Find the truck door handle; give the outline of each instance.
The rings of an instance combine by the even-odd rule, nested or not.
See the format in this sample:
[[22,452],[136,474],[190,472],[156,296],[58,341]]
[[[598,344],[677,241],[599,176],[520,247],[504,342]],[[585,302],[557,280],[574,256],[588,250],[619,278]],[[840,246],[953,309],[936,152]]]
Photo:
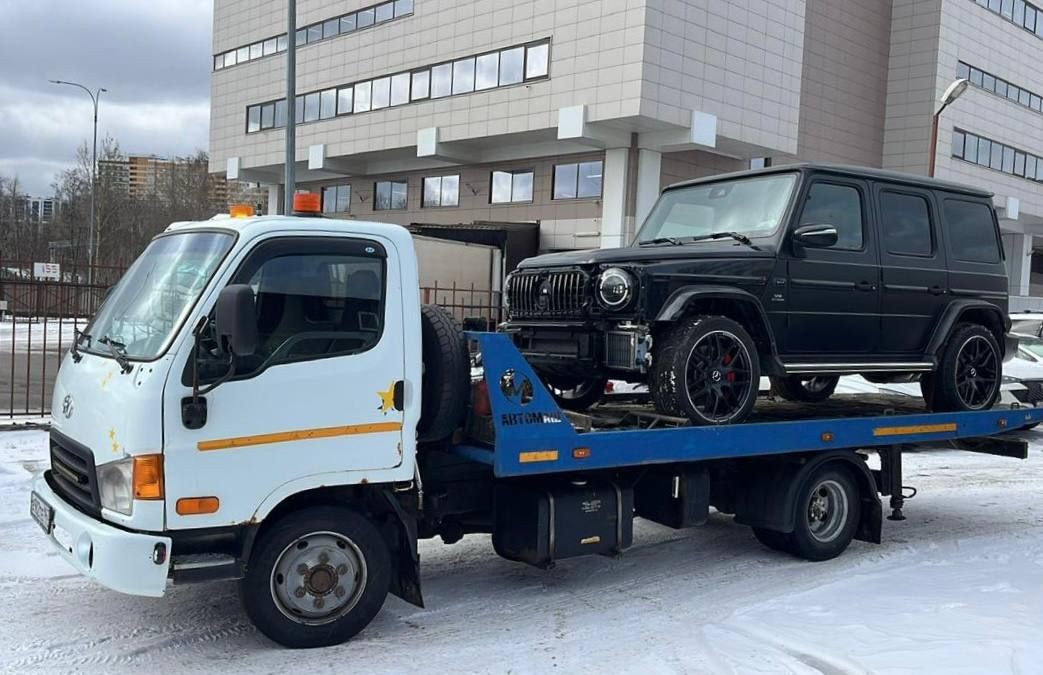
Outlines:
[[860,291],[872,291],[876,289],[875,285],[868,281],[861,281],[856,284],[856,289]]
[[945,293],[945,289],[939,285],[934,285],[929,288],[929,292],[933,295],[941,295]]

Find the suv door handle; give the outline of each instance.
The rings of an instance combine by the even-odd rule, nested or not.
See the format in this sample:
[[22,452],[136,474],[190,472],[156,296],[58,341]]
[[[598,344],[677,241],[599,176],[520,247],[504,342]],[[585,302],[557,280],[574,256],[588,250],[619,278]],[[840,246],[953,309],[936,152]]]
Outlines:
[[934,285],[929,288],[929,292],[933,295],[941,295],[945,293],[945,289],[939,285]]
[[872,291],[876,290],[876,285],[868,281],[861,281],[856,284],[856,289],[860,291]]

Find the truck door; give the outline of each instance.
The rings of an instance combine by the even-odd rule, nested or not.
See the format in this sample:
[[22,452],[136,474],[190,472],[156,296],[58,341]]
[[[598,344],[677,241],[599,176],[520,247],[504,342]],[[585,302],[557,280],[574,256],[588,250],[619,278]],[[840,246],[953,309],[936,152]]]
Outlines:
[[921,355],[939,318],[947,303],[948,274],[937,228],[938,218],[929,193],[911,188],[876,186],[882,268],[882,323],[880,353]]
[[[293,481],[321,475],[335,475],[339,483],[365,482],[367,473],[400,465],[403,422],[402,397],[404,370],[402,292],[394,246],[377,238],[315,237],[277,237],[258,244],[243,257],[228,283],[250,285],[255,291],[258,348],[254,355],[238,359],[233,376],[206,394],[206,423],[199,429],[188,429],[182,419],[181,402],[191,395],[192,357],[187,358],[179,384],[173,374],[167,387],[181,387],[165,396],[167,500],[168,526],[197,527],[246,521],[265,498]],[[222,354],[208,354],[217,344],[203,339],[197,362],[203,386],[227,375]],[[182,496],[219,497],[219,511],[211,517],[179,515],[176,500]]]
[[838,242],[830,248],[797,247],[789,241],[790,258],[788,262],[789,282],[788,314],[783,349],[785,354],[846,355],[872,352],[877,347],[880,321],[880,271],[873,231],[868,225],[870,221],[866,186],[862,181],[815,178],[808,188],[794,228],[806,225],[833,225],[838,231]]

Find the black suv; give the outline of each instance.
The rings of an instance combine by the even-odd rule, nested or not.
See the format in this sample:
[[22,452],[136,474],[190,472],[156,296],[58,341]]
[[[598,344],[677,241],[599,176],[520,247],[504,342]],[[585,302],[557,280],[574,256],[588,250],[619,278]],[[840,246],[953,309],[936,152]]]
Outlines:
[[685,416],[698,425],[741,422],[754,407],[761,374],[769,376],[776,394],[793,401],[816,402],[830,397],[840,375],[858,373],[874,382],[919,381],[928,406],[935,410],[976,410],[991,407],[998,398],[1009,330],[1007,280],[998,223],[989,193],[956,184],[873,169],[825,165],[794,165],[723,175],[676,184],[665,190],[630,247],[550,254],[526,260],[509,276],[506,293],[509,318],[504,326],[564,407],[580,411],[600,400],[607,378],[647,383],[657,410],[665,414]]

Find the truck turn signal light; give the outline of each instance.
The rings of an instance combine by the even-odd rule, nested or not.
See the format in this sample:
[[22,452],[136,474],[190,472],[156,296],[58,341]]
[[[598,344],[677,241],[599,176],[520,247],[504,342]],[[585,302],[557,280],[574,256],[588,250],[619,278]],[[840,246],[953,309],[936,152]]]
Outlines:
[[176,512],[180,515],[198,515],[214,513],[218,511],[220,502],[218,497],[189,497],[178,499],[176,503]]
[[137,456],[133,458],[133,482],[134,498],[140,500],[163,500],[164,494],[163,457],[160,453],[152,455]]

